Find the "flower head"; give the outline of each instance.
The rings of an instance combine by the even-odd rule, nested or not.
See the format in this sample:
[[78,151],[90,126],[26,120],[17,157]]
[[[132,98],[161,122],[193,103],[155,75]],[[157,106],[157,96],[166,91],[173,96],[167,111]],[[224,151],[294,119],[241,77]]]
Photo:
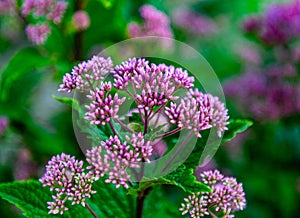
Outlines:
[[146,141],[142,133],[135,133],[130,136],[132,137],[127,136],[126,141],[122,143],[118,136],[111,137],[107,140],[100,143],[102,144],[87,151],[87,162],[90,164],[89,169],[93,170],[91,172],[97,179],[106,175],[106,179],[105,182],[110,183],[116,184],[117,188],[121,186],[128,188],[128,183],[131,179],[131,175],[127,171],[131,168],[139,168],[138,162],[143,161],[141,160],[149,161],[153,149],[150,142]]
[[[144,23],[141,25],[135,22],[132,22],[128,24],[128,28],[129,36],[132,38],[136,37],[151,36],[165,37],[169,38],[173,38],[173,33],[170,27],[170,21],[166,14],[158,10],[154,7],[150,5],[143,5],[140,9],[140,13],[142,18],[143,18]],[[170,42],[162,40],[162,44],[168,46]]]
[[73,15],[72,20],[74,25],[76,29],[80,30],[84,30],[88,28],[90,24],[90,19],[88,13],[82,10],[80,11],[78,11]]
[[151,65],[144,59],[139,59],[133,58],[126,61],[121,64],[116,66],[114,72],[114,86],[118,89],[122,90],[129,91],[129,87],[133,87],[134,98],[136,99],[138,108],[142,109],[146,109],[147,111],[156,106],[161,106],[167,103],[168,100],[174,100],[178,98],[174,94],[177,90],[181,88],[185,89],[193,87],[194,78],[189,76],[187,71],[180,68],[176,68],[173,66],[168,66],[164,64],[158,64],[160,65],[152,64]]
[[228,112],[223,103],[219,101],[218,97],[213,96],[209,94],[205,94],[195,89],[196,90],[191,90],[187,93],[186,97],[183,98],[178,105],[175,103],[171,103],[170,107],[166,107],[165,113],[169,118],[171,123],[176,125],[180,128],[185,128],[193,130],[195,132],[196,136],[201,137],[200,131],[216,126],[218,129],[218,136],[221,137],[222,132],[226,130],[226,125],[228,125],[228,121],[229,117],[226,112]]
[[181,28],[194,35],[203,36],[208,36],[213,34],[217,32],[218,30],[217,26],[213,20],[208,17],[205,16],[186,9],[181,9],[177,11],[174,14],[173,18],[175,25]]
[[73,91],[71,90],[77,89],[81,91],[85,91],[85,88],[93,89],[95,85],[99,84],[104,78],[104,76],[108,73],[112,71],[113,64],[111,58],[105,58],[97,56],[93,56],[90,60],[81,62],[81,63],[76,66],[72,69],[71,73],[67,73],[63,78],[63,84],[60,85],[59,91],[65,91],[69,93]]
[[126,97],[120,98],[119,98],[117,92],[113,97],[111,94],[107,94],[111,91],[112,87],[112,86],[110,82],[105,82],[101,84],[100,88],[96,88],[95,91],[91,90],[90,95],[86,96],[91,100],[91,103],[88,105],[86,107],[88,111],[85,115],[85,119],[90,121],[91,124],[93,124],[100,125],[98,124],[104,125],[108,122],[109,122],[111,118],[117,118],[120,105],[124,102],[125,98]]
[[41,24],[33,25],[28,25],[26,28],[26,33],[29,40],[34,43],[38,45],[44,44],[46,41],[50,33],[50,29],[48,25],[45,23]]
[[202,192],[194,193],[183,200],[186,202],[182,203],[180,209],[183,215],[189,213],[193,217],[198,218],[207,215],[210,213],[217,215],[218,213],[225,214],[226,217],[235,217],[231,213],[234,211],[242,210],[246,207],[246,203],[245,194],[241,183],[237,183],[236,179],[231,177],[226,177],[217,170],[213,171],[207,171],[201,174],[202,182],[209,186],[209,187],[213,191],[209,192]]
[[25,17],[31,14],[38,18],[40,17],[44,17],[56,24],[59,24],[61,21],[67,7],[68,3],[64,1],[58,0],[25,0],[23,4],[22,5],[22,13]]
[[76,158],[71,156],[63,153],[63,154],[55,156],[50,160],[46,166],[46,171],[44,175],[40,180],[43,186],[50,186],[50,191],[54,192],[53,198],[54,202],[48,202],[49,213],[55,214],[59,213],[61,214],[68,209],[65,205],[65,201],[70,201],[74,204],[80,204],[85,207],[85,197],[91,198],[89,197],[96,192],[91,189],[94,181],[94,177],[90,174],[85,174],[83,166],[83,161],[79,161],[75,159]]

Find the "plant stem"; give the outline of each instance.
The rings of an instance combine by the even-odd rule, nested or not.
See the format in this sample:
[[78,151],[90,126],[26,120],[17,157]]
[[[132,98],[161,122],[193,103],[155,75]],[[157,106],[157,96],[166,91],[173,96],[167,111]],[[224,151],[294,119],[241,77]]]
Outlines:
[[90,206],[86,203],[85,202],[86,207],[93,216],[94,218],[98,218],[97,214],[96,214]]
[[128,127],[121,121],[119,119],[115,118],[114,121],[121,125],[121,127],[131,133],[133,133],[135,132]]
[[114,135],[117,135],[117,133],[111,121],[108,122],[110,127],[113,132]]
[[136,218],[142,218],[143,208],[145,199],[150,192],[152,188],[153,187],[149,187],[144,190],[140,192],[137,198],[136,216]]
[[[83,31],[79,31],[75,33],[74,44],[74,60],[79,61],[83,59]],[[75,11],[79,11],[80,10],[83,8],[83,3],[85,3],[81,0],[75,0]]]
[[149,116],[146,110],[144,109],[145,116],[144,129],[144,134],[145,136],[148,132],[148,120]]
[[163,134],[158,136],[157,138],[170,136],[171,135],[176,133],[180,131],[182,128],[179,127],[175,129]]
[[166,170],[170,164],[171,164],[178,154],[180,152],[190,139],[194,133],[192,130],[190,133],[185,139],[182,143],[177,149],[173,155],[168,161],[161,171],[162,172]]

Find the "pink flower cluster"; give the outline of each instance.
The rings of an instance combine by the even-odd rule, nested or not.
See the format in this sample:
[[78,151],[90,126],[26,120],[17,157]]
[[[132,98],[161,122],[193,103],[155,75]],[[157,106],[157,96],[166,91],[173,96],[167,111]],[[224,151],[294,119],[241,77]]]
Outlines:
[[140,9],[140,13],[142,18],[143,18],[144,23],[141,25],[135,22],[133,22],[129,23],[128,28],[129,36],[132,38],[136,37],[151,36],[165,37],[169,38],[173,38],[173,33],[170,27],[170,21],[166,14],[158,10],[154,7],[150,5],[143,5]]
[[201,92],[197,89],[188,91],[187,96],[182,99],[178,105],[175,103],[171,103],[170,107],[166,107],[165,112],[169,118],[171,123],[176,125],[180,128],[192,129],[195,133],[197,137],[201,137],[200,131],[216,126],[218,127],[218,134],[220,138],[223,131],[227,130],[229,116],[227,115],[228,111],[225,107],[224,103],[220,102],[218,98],[213,96],[209,94],[205,94]]
[[[193,88],[194,84],[194,78],[188,75],[186,70],[163,64],[154,64],[142,58],[131,58],[114,67],[111,59],[94,56],[91,60],[84,62],[73,68],[72,72],[65,75],[58,91],[70,92],[75,89],[85,94],[87,98],[85,118],[90,124],[110,127],[113,135],[99,146],[87,151],[87,160],[90,165],[89,168],[96,179],[106,177],[106,182],[113,183],[118,187],[123,186],[128,188],[131,183],[133,174],[135,180],[140,180],[144,174],[139,175],[135,168],[140,168],[139,162],[148,162],[152,157],[155,145],[164,146],[163,142],[159,145],[160,138],[175,133],[185,128],[193,130],[198,137],[201,130],[217,127],[219,137],[226,128],[229,118],[224,104],[216,97],[209,94],[205,94]],[[126,98],[119,97],[120,92],[125,92],[133,101],[133,108],[130,113],[119,118],[118,113],[122,104],[126,103]],[[121,122],[126,118],[130,117],[137,113],[140,120],[135,124],[139,127],[134,129],[132,125]],[[187,91],[186,95],[178,106],[173,102],[179,98],[175,93],[181,89]],[[158,124],[162,126],[157,138],[151,138],[151,130],[154,131]],[[176,124],[178,128],[169,131],[170,124]],[[116,131],[116,124],[122,129]],[[112,72],[112,77],[108,76],[108,72]],[[126,130],[126,136],[124,136],[122,130]],[[119,92],[112,94],[115,89]],[[164,110],[167,116],[162,115]],[[107,80],[104,80],[105,75]]]
[[140,59],[132,58],[115,67],[115,69],[113,72],[114,76],[115,88],[129,92],[129,87],[132,88],[133,95],[130,95],[136,100],[138,108],[143,109],[146,111],[150,111],[156,106],[163,106],[170,100],[176,100],[178,97],[174,95],[177,90],[181,88],[185,89],[193,87],[194,77],[189,77],[187,71],[180,68],[176,68],[173,66],[168,66],[164,64],[154,65],[156,64],[149,64],[149,62],[144,59]]
[[52,22],[55,24],[61,23],[64,14],[67,7],[68,3],[62,0],[25,0],[22,6],[22,13],[24,17],[32,15],[34,18],[39,19],[47,20],[42,23],[34,24],[27,26],[26,30],[29,40],[38,45],[44,44],[48,37],[50,33],[50,27],[49,23]]
[[207,171],[200,174],[202,182],[207,185],[211,188],[211,192],[202,192],[194,193],[183,200],[186,201],[181,204],[180,212],[181,210],[183,215],[188,214],[193,218],[199,218],[207,215],[211,215],[213,217],[219,217],[216,215],[220,214],[223,217],[235,217],[231,213],[234,211],[242,210],[246,207],[246,203],[245,194],[241,183],[237,183],[236,179],[232,177],[225,177],[217,170],[213,171]]
[[112,98],[112,94],[108,94],[111,90],[113,85],[109,82],[105,82],[100,85],[100,88],[96,87],[95,90],[91,90],[90,95],[86,96],[91,100],[91,103],[88,105],[86,107],[88,111],[85,115],[85,119],[90,121],[91,124],[93,124],[100,125],[98,124],[104,125],[110,121],[110,118],[118,118],[118,113],[120,105],[125,101],[125,97],[121,98],[119,98],[117,92]]
[[27,25],[26,30],[26,32],[28,39],[38,45],[40,45],[44,43],[47,39],[51,31],[49,26],[45,23],[41,23],[43,24],[29,25]]
[[83,161],[79,161],[75,159],[76,158],[71,156],[63,153],[63,154],[55,156],[50,160],[46,166],[46,171],[44,175],[40,180],[43,186],[50,186],[50,191],[54,192],[52,197],[54,201],[48,203],[49,214],[56,214],[60,213],[62,215],[69,208],[65,205],[67,201],[71,201],[72,205],[77,204],[86,205],[85,200],[86,197],[89,198],[96,192],[92,190],[92,184],[95,180],[93,175],[85,172],[83,165]]
[[1,0],[0,3],[0,16],[3,15],[9,14],[10,13],[15,10],[15,0]]
[[86,61],[84,61],[73,68],[71,73],[67,73],[63,78],[63,84],[60,85],[59,91],[65,91],[69,93],[73,91],[71,90],[77,89],[81,91],[86,91],[88,87],[90,89],[86,92],[88,92],[98,86],[104,78],[105,75],[113,70],[113,64],[111,58],[105,58],[97,56],[93,56],[90,60]]
[[173,18],[174,24],[180,28],[194,35],[199,36],[209,36],[215,34],[218,30],[218,28],[216,24],[212,19],[201,14],[197,14],[197,13],[187,9],[180,9],[180,10],[174,12]]
[[265,43],[269,45],[280,44],[284,44],[300,36],[299,29],[300,31],[300,21],[299,23],[300,15],[300,0],[295,0],[287,3],[279,3],[270,5],[263,16],[252,17],[246,20],[244,24],[244,28],[245,32],[249,32],[253,33],[261,40]]
[[142,133],[133,133],[131,137],[126,136],[126,140],[123,144],[117,136],[111,137],[107,140],[105,142],[101,142],[101,146],[95,147],[87,151],[87,161],[90,165],[89,168],[97,180],[107,174],[107,178],[104,182],[116,184],[117,189],[121,186],[128,188],[128,184],[131,180],[131,176],[127,171],[131,169],[139,168],[138,162],[143,161],[141,160],[149,161],[153,149],[149,141],[146,141]]

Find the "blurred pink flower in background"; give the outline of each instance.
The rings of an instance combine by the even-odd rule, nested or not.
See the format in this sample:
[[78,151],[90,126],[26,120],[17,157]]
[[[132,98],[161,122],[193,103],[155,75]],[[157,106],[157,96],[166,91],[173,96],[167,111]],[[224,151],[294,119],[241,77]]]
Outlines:
[[48,25],[45,23],[41,24],[33,25],[28,25],[26,28],[26,33],[28,37],[29,40],[34,43],[38,45],[44,44],[47,39],[50,33],[50,29]]
[[78,11],[73,15],[72,20],[74,25],[76,29],[80,30],[84,30],[88,28],[90,24],[90,19],[88,13],[82,10],[80,11]]
[[261,58],[258,48],[251,44],[242,43],[244,44],[240,45],[236,48],[236,52],[238,56],[239,56],[241,60],[247,64],[249,64],[255,66],[259,65],[261,62],[262,61]]
[[[164,13],[158,10],[154,7],[150,5],[143,5],[140,9],[140,14],[143,20],[143,23],[141,24],[134,22],[129,23],[127,28],[130,38],[138,37],[153,36],[171,38],[173,38],[173,34],[172,30],[170,26],[170,20],[168,16]],[[170,42],[171,41],[162,39],[162,44],[166,46],[166,47],[170,46]]]
[[17,155],[17,159],[14,166],[15,170],[14,171],[14,176],[16,180],[24,180],[29,179],[37,174],[37,165],[33,162],[30,151],[29,152],[28,148],[23,148],[21,149],[20,149]]
[[24,17],[32,16],[39,21],[47,19],[46,21],[35,24],[28,24],[26,27],[26,32],[28,39],[32,42],[37,45],[41,45],[45,43],[48,37],[51,32],[50,24],[53,23],[57,25],[61,23],[64,14],[68,5],[68,3],[64,1],[56,0],[25,0],[21,7],[22,12],[21,12]]
[[9,123],[7,118],[5,117],[0,117],[0,138],[4,133],[4,132],[8,127]]
[[0,3],[0,17],[1,15],[5,15],[9,14],[15,10],[15,1],[13,0],[1,0]]
[[218,28],[215,22],[210,18],[206,16],[192,11],[193,10],[185,9],[180,9],[176,11],[172,14],[172,19],[175,25],[181,28],[194,35],[202,36],[206,36],[214,34],[218,32]]

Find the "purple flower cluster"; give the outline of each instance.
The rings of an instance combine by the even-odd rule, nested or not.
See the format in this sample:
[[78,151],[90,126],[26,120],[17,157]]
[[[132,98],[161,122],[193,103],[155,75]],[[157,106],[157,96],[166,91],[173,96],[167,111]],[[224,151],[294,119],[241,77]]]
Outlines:
[[211,215],[216,218],[218,213],[224,217],[235,217],[231,213],[234,211],[242,210],[246,207],[246,203],[245,194],[241,183],[237,183],[236,179],[232,177],[225,177],[217,170],[213,171],[208,171],[204,172],[200,175],[202,179],[201,180],[204,184],[208,185],[212,192],[202,192],[194,193],[183,200],[186,202],[182,203],[180,209],[183,215],[189,213],[190,216],[194,218],[198,218],[202,217],[206,215]]
[[[269,45],[263,52],[266,54],[258,58],[249,58],[260,60],[255,63],[249,59],[243,74],[231,79],[225,83],[225,92],[228,97],[236,99],[237,105],[239,105],[241,111],[260,121],[271,121],[280,119],[288,116],[292,116],[300,112],[299,103],[300,94],[299,91],[299,76],[297,73],[297,69],[300,59],[300,51],[297,45],[300,38],[300,0],[294,0],[292,2],[272,5],[268,7],[263,15],[255,17],[253,16],[246,20],[244,24],[244,31],[255,34],[261,41],[263,45]],[[249,53],[247,49],[241,57],[245,59],[245,54]],[[268,57],[265,59],[262,57]]]
[[50,191],[54,192],[53,196],[52,194],[53,202],[48,202],[49,214],[63,214],[68,208],[65,204],[68,200],[73,204],[80,204],[85,207],[86,206],[85,199],[86,197],[89,198],[96,192],[92,190],[92,184],[95,180],[94,176],[89,173],[85,173],[83,166],[83,161],[78,161],[74,157],[64,154],[60,154],[62,155],[53,156],[46,166],[46,171],[44,175],[40,180],[43,186],[50,186]]
[[8,121],[6,117],[0,117],[0,137],[1,137],[6,129],[7,129],[8,125]]
[[115,88],[129,92],[129,88],[132,88],[133,95],[131,95],[136,101],[139,109],[143,109],[146,111],[150,111],[156,106],[163,106],[170,100],[176,100],[178,97],[173,94],[180,88],[187,89],[193,87],[194,78],[188,76],[188,72],[180,68],[176,68],[173,66],[168,66],[164,64],[158,64],[160,65],[152,64],[151,65],[144,59],[140,59],[132,58],[115,67],[115,70],[113,71],[115,84],[114,83]]
[[27,25],[26,30],[26,32],[28,39],[38,45],[40,45],[44,43],[47,39],[50,33],[50,28],[46,23],[42,23],[42,24],[31,25]]
[[87,151],[87,162],[91,165],[88,167],[91,171],[91,173],[97,179],[106,175],[106,173],[108,178],[104,182],[116,184],[117,189],[121,186],[128,188],[128,184],[131,180],[131,176],[126,172],[130,169],[139,168],[138,162],[143,161],[141,160],[149,161],[153,149],[149,141],[145,140],[145,139],[142,133],[135,133],[130,137],[126,135],[126,140],[123,144],[118,136],[110,137],[107,141],[101,142],[101,146],[95,147]]
[[268,45],[285,44],[291,40],[299,38],[300,34],[300,21],[299,23],[300,15],[300,0],[294,0],[293,2],[285,3],[281,3],[273,4],[267,8],[266,13],[262,16],[248,18],[244,23],[244,31],[253,33],[261,40]]
[[173,38],[173,33],[170,27],[170,21],[167,15],[162,12],[158,10],[154,7],[150,5],[143,5],[140,9],[140,13],[144,23],[141,25],[135,22],[132,22],[128,24],[128,28],[129,36],[132,38],[136,37],[151,36],[165,37],[169,38]]
[[185,30],[193,35],[200,36],[209,36],[215,34],[218,30],[218,28],[215,22],[211,19],[210,18],[187,9],[181,9],[177,11],[176,10],[173,16],[173,20],[175,25],[184,30]]
[[175,103],[171,103],[170,107],[166,107],[165,112],[169,118],[171,123],[176,125],[180,128],[192,129],[195,133],[197,137],[201,137],[200,131],[210,128],[217,125],[218,131],[218,136],[221,137],[223,131],[227,130],[226,125],[227,127],[228,122],[229,116],[227,115],[228,111],[225,106],[218,98],[213,96],[209,94],[205,94],[201,92],[197,89],[188,91],[187,96],[182,99],[178,105]]
[[86,108],[88,111],[85,115],[85,119],[90,121],[91,124],[102,125],[104,125],[109,122],[111,118],[118,118],[118,113],[120,105],[125,101],[125,97],[121,98],[119,98],[117,93],[116,93],[113,98],[112,95],[107,93],[111,92],[112,86],[110,82],[105,82],[100,85],[100,88],[95,88],[95,90],[91,90],[90,95],[86,95],[91,101],[90,105],[87,105]]
[[[114,134],[107,140],[87,151],[87,161],[90,165],[88,169],[95,178],[106,177],[106,182],[113,183],[118,187],[122,186],[128,188],[131,183],[133,174],[135,180],[140,180],[144,174],[139,162],[149,162],[155,152],[160,156],[166,149],[165,144],[160,142],[162,137],[173,134],[185,128],[193,130],[200,137],[199,131],[217,126],[219,137],[226,128],[229,118],[224,104],[216,97],[192,89],[194,85],[194,77],[189,76],[186,70],[163,64],[152,64],[141,58],[131,58],[114,67],[111,58],[93,57],[90,61],[84,62],[73,68],[72,72],[65,75],[58,91],[70,92],[75,89],[85,94],[88,102],[85,106],[86,111],[84,119],[95,125],[108,125]],[[120,99],[119,92],[125,93],[132,98],[134,107],[129,114],[118,117],[119,108],[125,101],[125,97]],[[124,124],[125,117],[130,117],[137,112],[141,123],[134,123],[138,126]],[[178,106],[172,102],[180,98],[175,93],[181,89],[185,89],[187,93]],[[156,138],[151,138],[150,130],[154,131],[160,125]],[[116,125],[127,131],[125,137],[123,131],[116,131]],[[169,130],[171,124],[177,124],[177,129]],[[107,82],[103,79],[110,71],[113,77],[107,76]],[[120,91],[113,94],[113,88]],[[158,153],[154,149],[161,147]],[[141,168],[139,174],[136,168]]]
[[84,61],[73,68],[71,73],[67,73],[63,78],[63,84],[60,85],[59,91],[65,91],[69,93],[73,91],[71,90],[77,89],[82,91],[86,91],[87,88],[89,88],[88,93],[90,89],[91,90],[94,90],[95,86],[100,85],[100,83],[104,78],[105,75],[113,70],[113,64],[111,58],[105,58],[97,56],[93,56],[90,60],[86,61]]
[[[299,113],[300,109],[298,104],[298,100],[300,96],[299,89],[299,85],[297,82],[297,75],[294,75],[291,65],[280,66],[279,64],[274,66],[270,66],[265,69],[258,69],[248,70],[243,74],[235,79],[231,79],[224,84],[224,88],[225,92],[228,97],[236,99],[241,108],[238,109],[249,114],[254,118],[261,121],[266,121],[277,120],[284,117]],[[291,80],[293,77],[294,81]]]
[[14,12],[15,6],[15,1],[13,0],[1,0],[0,3],[0,16],[3,15],[5,15],[11,13],[13,10]]
[[22,6],[22,15],[26,17],[31,15],[38,20],[42,19],[46,20],[45,22],[27,26],[26,31],[29,40],[38,45],[44,44],[48,37],[51,31],[50,28],[50,22],[57,24],[61,23],[64,14],[67,7],[68,3],[62,0],[25,0]]

